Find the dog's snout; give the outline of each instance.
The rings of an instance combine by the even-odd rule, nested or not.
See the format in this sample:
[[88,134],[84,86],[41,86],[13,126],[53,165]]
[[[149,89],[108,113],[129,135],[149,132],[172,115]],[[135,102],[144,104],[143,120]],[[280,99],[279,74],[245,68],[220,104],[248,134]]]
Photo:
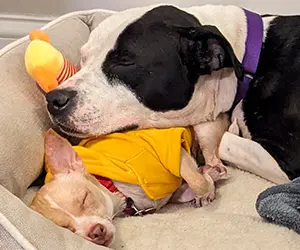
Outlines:
[[98,244],[103,244],[105,240],[107,232],[106,228],[102,225],[98,223],[94,226],[93,226],[88,234],[88,236],[91,240],[92,241]]
[[98,223],[94,226],[93,226],[88,235],[92,240],[99,238],[103,239],[106,233],[106,230],[104,226]]
[[50,92],[46,95],[46,99],[48,104],[48,109],[50,113],[55,115],[56,114],[65,111],[69,106],[72,102],[73,98],[76,96],[76,92],[68,89],[60,89],[58,90],[54,90]]

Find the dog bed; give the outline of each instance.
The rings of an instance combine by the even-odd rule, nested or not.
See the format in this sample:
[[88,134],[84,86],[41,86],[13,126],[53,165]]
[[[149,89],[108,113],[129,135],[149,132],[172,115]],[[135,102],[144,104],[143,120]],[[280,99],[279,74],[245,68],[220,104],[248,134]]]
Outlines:
[[[37,249],[46,250],[107,249],[89,242],[62,228],[58,227],[27,207],[36,190],[32,188],[27,189],[40,173],[43,163],[43,133],[51,126],[46,111],[44,98],[26,72],[24,66],[24,53],[29,41],[27,36],[9,45],[0,51],[0,78],[1,92],[0,107],[1,117],[0,124],[1,128],[0,165],[0,249]],[[163,210],[156,214],[143,217],[133,217],[115,220],[117,231],[116,240],[112,248],[117,249],[140,249],[152,250],[163,249],[271,249],[298,249],[300,244],[300,236],[286,228],[267,223],[260,218],[255,209],[255,202],[259,193],[273,184],[251,174],[236,169],[229,168],[230,179],[222,183],[218,189],[216,200],[208,207],[196,209],[187,204],[183,205],[168,205]],[[79,49],[87,40],[90,33],[96,26],[114,12],[100,10],[78,12],[65,15],[43,27],[50,35],[54,45],[76,65],[79,61]]]

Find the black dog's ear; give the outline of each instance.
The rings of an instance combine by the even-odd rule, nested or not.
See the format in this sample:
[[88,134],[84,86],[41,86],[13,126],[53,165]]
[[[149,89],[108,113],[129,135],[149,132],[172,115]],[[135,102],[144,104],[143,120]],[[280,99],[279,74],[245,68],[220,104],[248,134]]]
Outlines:
[[234,51],[230,44],[227,40],[215,26],[204,25],[206,26],[193,27],[191,28],[179,27],[175,27],[180,36],[181,42],[181,52],[185,62],[189,64],[193,67],[197,67],[201,74],[209,74],[214,71],[227,67],[233,67],[236,75],[238,79],[243,79],[243,70],[241,64],[235,55]]

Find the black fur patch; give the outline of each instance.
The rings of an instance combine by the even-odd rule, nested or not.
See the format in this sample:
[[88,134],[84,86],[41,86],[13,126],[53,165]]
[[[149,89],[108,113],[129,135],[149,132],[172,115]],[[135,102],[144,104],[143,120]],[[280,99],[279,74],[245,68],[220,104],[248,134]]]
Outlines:
[[119,128],[119,129],[112,132],[110,133],[123,133],[125,132],[134,130],[138,129],[139,126],[138,125],[132,124],[133,125],[129,125],[125,127]]
[[[139,19],[126,27],[123,32],[119,35],[114,49],[109,52],[103,64],[102,69],[111,83],[120,82],[125,85],[134,92],[139,100],[146,106],[155,111],[161,111],[178,110],[184,108],[189,102],[194,91],[194,87],[200,75],[209,74],[213,71],[226,67],[235,67],[237,73],[241,74],[240,64],[236,58],[230,45],[215,26],[202,26],[194,16],[172,6],[161,6],[151,10],[145,14]],[[112,81],[117,78],[120,81]]]
[[288,17],[277,17],[271,22],[267,37],[263,45],[257,72],[244,101],[243,106],[246,123],[254,141],[259,142],[278,162],[283,171],[292,179],[300,176],[300,16],[290,16]]

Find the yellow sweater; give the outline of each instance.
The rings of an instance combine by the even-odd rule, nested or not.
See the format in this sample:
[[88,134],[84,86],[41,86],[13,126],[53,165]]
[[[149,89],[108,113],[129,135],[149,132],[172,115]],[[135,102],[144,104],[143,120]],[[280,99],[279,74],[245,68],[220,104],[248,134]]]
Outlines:
[[[116,133],[92,139],[83,140],[79,145],[73,147],[82,159],[89,173],[95,175],[102,176],[110,179],[128,183],[140,185],[151,200],[157,200],[171,194],[181,185],[182,179],[180,175],[180,155],[181,147],[185,148],[189,154],[192,142],[192,134],[189,128],[170,128],[168,129],[152,129],[132,131],[121,133]],[[46,183],[52,177],[48,171],[46,178]]]

